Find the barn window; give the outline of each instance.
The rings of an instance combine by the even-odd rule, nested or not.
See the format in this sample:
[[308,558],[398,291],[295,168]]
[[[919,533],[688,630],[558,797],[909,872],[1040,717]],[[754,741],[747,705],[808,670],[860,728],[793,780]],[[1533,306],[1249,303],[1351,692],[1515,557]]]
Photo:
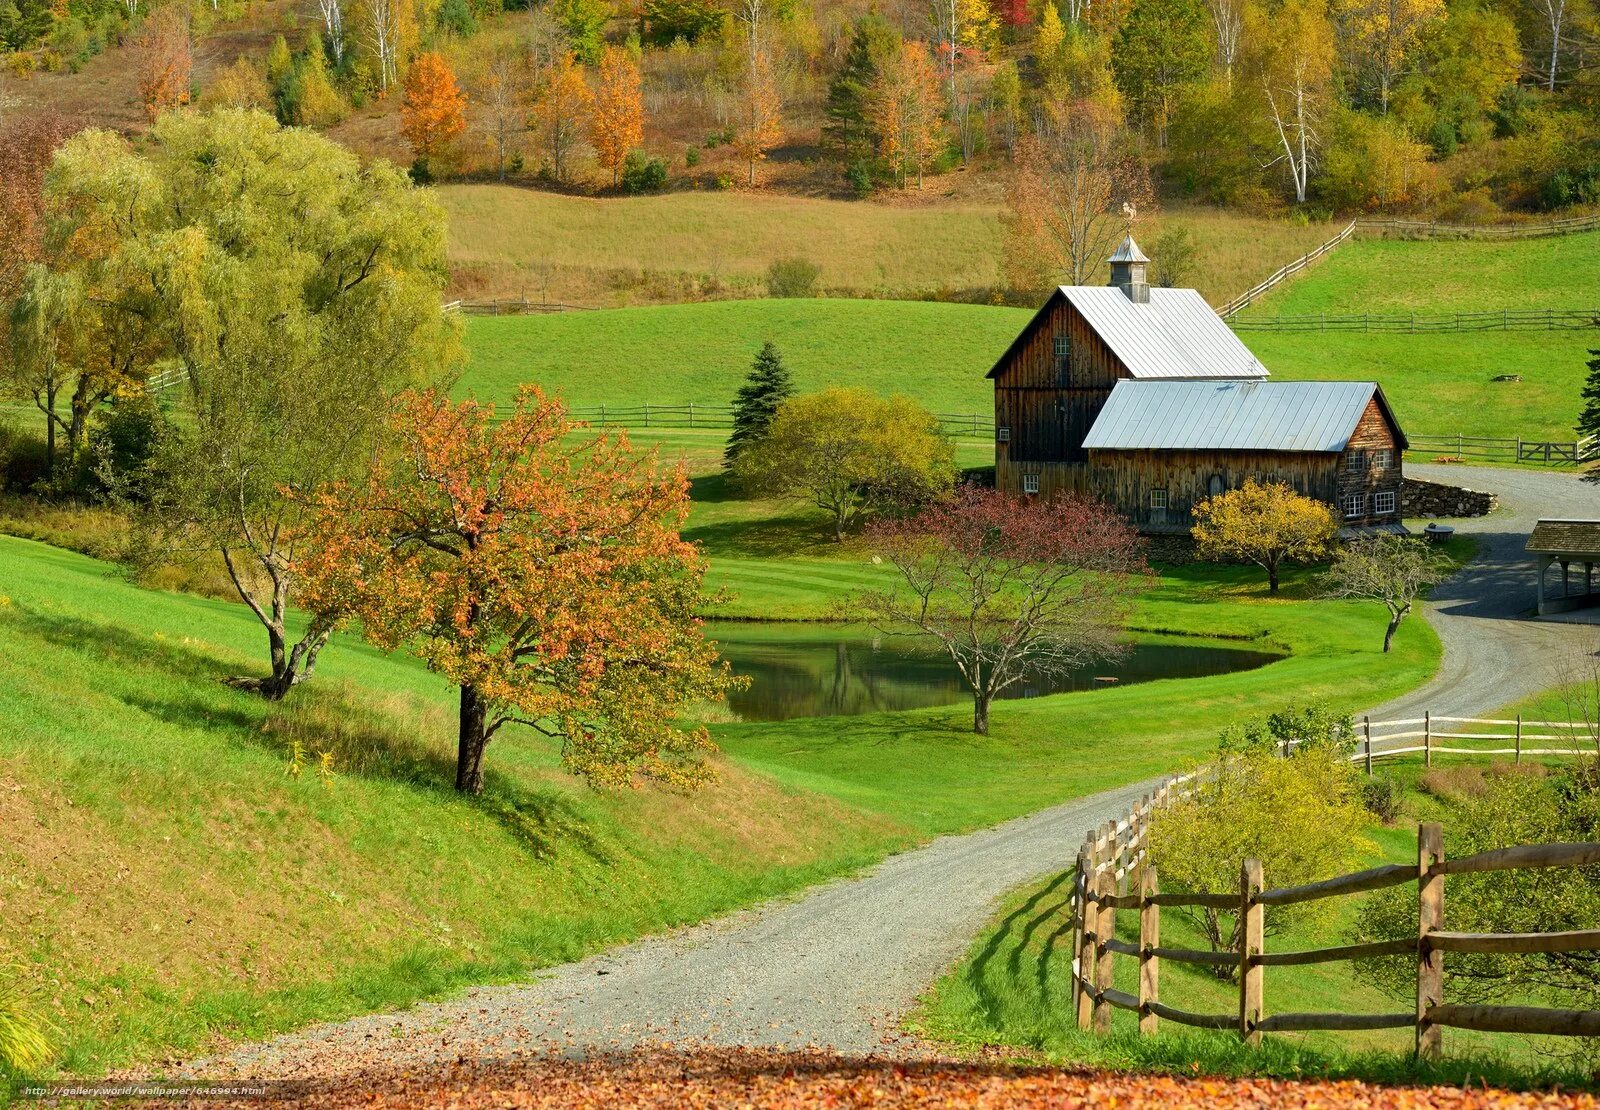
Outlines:
[[1373,450],[1371,458],[1371,468],[1375,470],[1386,470],[1392,465],[1392,451],[1387,448]]
[[1001,426],[996,428],[996,437],[998,442],[1007,443],[1011,441],[1011,429],[1006,426]]
[[1226,484],[1223,478],[1220,474],[1214,474],[1208,479],[1207,486],[1208,496],[1217,496],[1223,493],[1226,488]]
[[1151,508],[1163,510],[1169,508],[1169,491],[1164,488],[1151,489],[1149,500]]
[[1068,384],[1071,364],[1071,341],[1069,336],[1059,335],[1054,338],[1054,359],[1056,372],[1059,383],[1063,385]]
[[1022,488],[1024,493],[1031,494],[1037,494],[1039,491],[1039,474],[1024,474],[1022,477]]
[[1363,517],[1366,510],[1366,497],[1363,493],[1345,495],[1342,502],[1344,515],[1347,519]]
[[1391,491],[1379,491],[1374,496],[1374,514],[1379,515],[1394,514],[1396,507],[1396,494]]
[[1350,451],[1348,457],[1348,468],[1353,471],[1364,471],[1367,467],[1367,455],[1365,449],[1356,448]]

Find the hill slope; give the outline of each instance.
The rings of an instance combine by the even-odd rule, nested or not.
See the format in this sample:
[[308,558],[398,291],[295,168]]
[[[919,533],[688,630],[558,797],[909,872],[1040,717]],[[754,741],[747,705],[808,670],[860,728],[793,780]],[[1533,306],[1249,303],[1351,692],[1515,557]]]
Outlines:
[[[105,564],[26,541],[0,537],[0,828],[0,962],[36,969],[65,1034],[63,1066],[83,1073],[166,1048],[203,1049],[219,1036],[255,1036],[322,1018],[399,1005],[458,983],[514,976],[619,940],[710,915],[863,863],[911,839],[899,826],[724,763],[721,783],[687,798],[646,790],[598,795],[559,773],[551,745],[525,731],[495,740],[484,798],[466,801],[448,789],[454,714],[446,687],[415,664],[342,641],[331,645],[318,678],[279,707],[222,686],[220,677],[258,666],[259,630],[240,606],[138,589],[113,577]],[[333,751],[335,776],[325,784],[314,769],[321,749]],[[310,764],[298,778],[285,773],[298,743]]]

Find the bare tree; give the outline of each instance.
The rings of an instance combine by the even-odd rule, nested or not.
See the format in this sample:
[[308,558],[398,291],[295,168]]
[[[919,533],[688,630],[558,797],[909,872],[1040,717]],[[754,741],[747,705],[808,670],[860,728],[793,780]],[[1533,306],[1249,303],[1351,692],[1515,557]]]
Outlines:
[[1222,65],[1227,80],[1231,86],[1234,68],[1238,57],[1244,18],[1244,0],[1207,0],[1217,40],[1218,58]]
[[397,0],[366,0],[363,41],[378,62],[380,94],[386,94],[388,90],[399,82],[398,61],[402,19]]
[[1271,33],[1264,27],[1253,38],[1262,44],[1254,62],[1259,73],[1266,109],[1282,152],[1265,163],[1264,169],[1282,163],[1286,167],[1297,204],[1306,202],[1310,176],[1320,153],[1322,139],[1317,128],[1330,91],[1334,57],[1334,43],[1323,0],[1287,0],[1272,18]]
[[1130,205],[1143,209],[1154,200],[1147,169],[1120,123],[1088,103],[1074,105],[1061,119],[1041,118],[1034,134],[1025,136],[1018,142],[1017,167],[1007,187],[1007,209],[1002,218],[1006,229],[1004,261],[1007,277],[1014,288],[1029,289],[1055,284],[1064,278],[1071,284],[1087,284],[1125,229],[1124,208]]
[[481,84],[474,99],[481,113],[482,126],[495,152],[497,179],[505,181],[508,161],[517,135],[526,129],[524,106],[527,93],[526,71],[519,51],[501,49],[494,52],[488,60]]
[[1550,35],[1550,46],[1547,69],[1544,79],[1547,88],[1551,93],[1555,91],[1559,66],[1560,51],[1564,32],[1566,9],[1566,0],[1530,0],[1531,8],[1544,20]]
[[734,11],[737,19],[744,26],[747,43],[748,64],[752,66],[757,65],[757,59],[766,52],[766,45],[764,41],[765,25],[770,13],[770,0],[735,0]]
[[1120,632],[1127,608],[1146,569],[1138,536],[1127,523],[1102,502],[1076,495],[1038,502],[993,490],[965,485],[951,500],[933,505],[916,516],[882,522],[868,530],[874,551],[901,572],[897,588],[866,592],[855,599],[862,614],[885,632],[931,638],[950,656],[974,694],[974,732],[988,734],[991,700],[1031,675],[1061,675],[1092,661],[1121,655]]
[[1419,540],[1381,533],[1371,538],[1354,541],[1338,552],[1326,577],[1329,598],[1381,601],[1389,611],[1390,617],[1383,641],[1383,652],[1391,651],[1393,637],[1419,597],[1454,572],[1455,563],[1441,553],[1432,551]]

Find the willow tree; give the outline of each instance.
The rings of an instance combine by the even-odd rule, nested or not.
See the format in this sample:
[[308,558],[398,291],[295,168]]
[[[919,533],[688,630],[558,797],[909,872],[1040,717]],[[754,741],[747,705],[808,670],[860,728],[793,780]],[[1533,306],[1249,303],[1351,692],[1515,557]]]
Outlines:
[[398,390],[451,366],[459,347],[454,322],[443,313],[444,217],[436,203],[387,162],[363,165],[351,152],[309,131],[283,128],[265,114],[229,109],[206,115],[163,115],[137,149],[110,131],[86,131],[65,145],[47,182],[48,201],[60,217],[55,234],[95,244],[96,265],[117,275],[155,331],[158,356],[182,372],[191,412],[156,450],[151,504],[143,516],[150,550],[158,554],[209,549],[219,554],[240,596],[266,629],[271,675],[234,681],[276,699],[310,675],[332,624],[332,614],[314,614],[296,638],[289,620],[307,497],[364,464]]

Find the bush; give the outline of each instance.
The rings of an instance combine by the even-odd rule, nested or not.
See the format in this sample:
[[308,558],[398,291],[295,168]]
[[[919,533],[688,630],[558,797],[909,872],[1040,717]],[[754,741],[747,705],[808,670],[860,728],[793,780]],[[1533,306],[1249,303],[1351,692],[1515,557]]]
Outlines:
[[1269,755],[1301,750],[1321,749],[1347,755],[1357,743],[1351,716],[1333,711],[1326,703],[1316,702],[1302,707],[1293,703],[1263,718],[1229,727],[1219,735],[1219,751],[1225,754],[1252,755]]
[[464,38],[472,36],[477,31],[477,20],[472,8],[466,0],[443,0],[438,9],[436,19],[439,30]]
[[807,259],[797,257],[776,260],[769,265],[766,276],[769,296],[781,298],[803,298],[813,296],[820,273],[819,267]]
[[149,465],[160,439],[171,425],[154,397],[141,393],[118,401],[112,408],[97,415],[89,431],[87,470],[82,483],[83,491],[95,497],[111,493],[130,500],[142,501],[146,498],[150,476]]
[[46,443],[42,435],[30,429],[26,430],[13,426],[0,425],[0,490],[18,493],[27,492],[44,480],[47,469]]
[[851,189],[853,195],[858,199],[864,199],[870,196],[874,190],[874,180],[870,163],[863,159],[857,159],[849,164],[845,172],[845,178]]
[[414,160],[408,172],[411,179],[418,186],[430,185],[434,181],[428,158],[419,154]]
[[[1447,860],[1520,844],[1600,841],[1600,778],[1592,761],[1547,777],[1521,773],[1488,775],[1477,793],[1462,800],[1442,823]],[[1536,869],[1451,875],[1446,886],[1446,919],[1450,930],[1467,932],[1532,933],[1589,929],[1600,916],[1600,867]],[[1445,997],[1463,1004],[1504,1001],[1582,1009],[1600,1008],[1600,961],[1567,954],[1501,955],[1454,953],[1445,961]],[[1372,896],[1362,906],[1352,939],[1358,942],[1417,936],[1417,902],[1414,888],[1402,887]],[[1407,955],[1357,963],[1357,974],[1399,999],[1415,997],[1415,958]],[[1569,1042],[1569,1050],[1593,1063],[1600,1055],[1600,1043],[1585,1040]]]
[[701,159],[700,150],[697,146],[690,145],[685,150],[684,158],[685,166],[692,169],[698,165]]
[[[1222,756],[1215,778],[1201,784],[1193,796],[1155,814],[1150,829],[1150,856],[1164,891],[1226,893],[1237,891],[1243,862],[1254,858],[1262,863],[1264,879],[1272,887],[1293,886],[1329,878],[1354,869],[1374,847],[1363,834],[1369,819],[1362,802],[1358,771],[1331,744],[1301,748],[1285,759],[1259,750]],[[1237,913],[1199,908],[1184,911],[1218,951],[1236,946]],[[1324,900],[1274,909],[1265,919],[1269,933],[1338,911],[1334,900]]]
[[621,186],[629,194],[638,194],[658,191],[665,187],[668,175],[665,161],[658,158],[648,158],[640,151],[630,151],[625,159],[620,176]]
[[1428,142],[1437,158],[1448,158],[1456,152],[1458,145],[1458,138],[1456,126],[1448,120],[1439,119],[1431,127],[1428,134]]
[[1403,794],[1399,787],[1392,779],[1381,776],[1368,776],[1362,784],[1362,803],[1366,810],[1386,826],[1392,826],[1400,816]]
[[718,172],[714,180],[715,188],[720,191],[727,191],[732,189],[734,182],[733,177],[728,172]]

